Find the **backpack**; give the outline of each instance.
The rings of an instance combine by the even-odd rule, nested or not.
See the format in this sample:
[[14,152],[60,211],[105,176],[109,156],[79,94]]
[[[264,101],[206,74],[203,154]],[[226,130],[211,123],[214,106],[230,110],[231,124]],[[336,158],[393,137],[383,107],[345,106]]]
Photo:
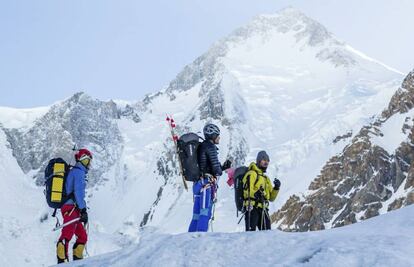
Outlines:
[[248,171],[248,167],[244,166],[243,166],[236,168],[234,175],[234,184],[235,200],[237,211],[243,212],[243,201],[244,203],[243,190],[244,187],[243,182],[243,178]]
[[182,171],[186,181],[190,181],[194,182],[199,180],[201,174],[198,162],[198,155],[197,151],[200,144],[200,138],[197,134],[193,133],[188,133],[183,135],[179,138],[177,142],[177,146],[178,154],[181,165]]
[[50,160],[45,170],[45,191],[46,199],[48,206],[56,210],[60,208],[67,200],[71,198],[71,196],[67,196],[65,190],[66,192],[66,178],[70,169],[70,165],[66,163],[66,161],[61,158],[55,158]]

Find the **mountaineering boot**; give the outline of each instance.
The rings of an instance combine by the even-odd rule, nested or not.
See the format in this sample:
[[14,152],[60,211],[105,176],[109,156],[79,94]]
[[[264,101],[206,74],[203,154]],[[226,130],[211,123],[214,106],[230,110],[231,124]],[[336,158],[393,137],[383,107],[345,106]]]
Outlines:
[[68,262],[68,259],[66,249],[66,245],[67,241],[65,240],[60,240],[59,242],[58,240],[56,253],[57,255],[57,262],[58,264]]
[[75,243],[73,247],[73,260],[76,261],[74,260],[79,260],[83,259],[83,253],[85,246],[85,244]]

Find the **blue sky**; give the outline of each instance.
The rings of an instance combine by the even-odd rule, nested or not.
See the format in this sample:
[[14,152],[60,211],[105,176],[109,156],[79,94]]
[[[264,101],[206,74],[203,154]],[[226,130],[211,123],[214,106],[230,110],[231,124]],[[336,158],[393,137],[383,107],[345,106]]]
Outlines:
[[182,68],[208,49],[213,42],[225,36],[236,28],[245,24],[256,15],[264,13],[273,13],[282,8],[291,6],[299,9],[323,24],[338,37],[366,54],[406,73],[414,67],[414,37],[412,33],[414,1],[410,0],[298,0],[294,1],[240,0],[155,0],[149,1],[127,0],[12,0],[0,0],[0,106],[29,107],[47,105],[67,97],[78,91],[84,91],[97,98],[135,100],[141,99],[146,93],[157,91],[169,83]]

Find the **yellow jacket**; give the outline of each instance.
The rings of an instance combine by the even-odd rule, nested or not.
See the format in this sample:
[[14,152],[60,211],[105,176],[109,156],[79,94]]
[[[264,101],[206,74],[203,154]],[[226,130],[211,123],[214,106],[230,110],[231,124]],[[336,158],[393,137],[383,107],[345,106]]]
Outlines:
[[251,206],[256,207],[263,208],[263,203],[256,203],[255,197],[255,193],[261,188],[263,188],[264,197],[266,201],[265,206],[266,208],[268,205],[268,201],[274,201],[278,194],[279,190],[274,189],[270,179],[265,175],[261,169],[257,167],[256,163],[252,162],[249,167],[248,171],[243,178],[243,183],[244,187],[243,188],[244,206],[246,207],[250,204]]

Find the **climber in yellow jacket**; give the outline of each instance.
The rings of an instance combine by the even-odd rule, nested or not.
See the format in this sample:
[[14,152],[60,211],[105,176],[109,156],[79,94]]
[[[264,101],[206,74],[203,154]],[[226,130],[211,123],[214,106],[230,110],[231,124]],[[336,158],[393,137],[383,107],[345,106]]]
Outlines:
[[245,219],[246,231],[255,231],[257,227],[260,230],[271,230],[271,220],[268,211],[269,201],[274,201],[278,194],[281,184],[279,180],[275,178],[272,185],[271,181],[265,173],[269,165],[270,159],[268,155],[265,151],[260,151],[257,156],[256,161],[251,163],[248,171],[243,178],[243,192],[245,215]]

